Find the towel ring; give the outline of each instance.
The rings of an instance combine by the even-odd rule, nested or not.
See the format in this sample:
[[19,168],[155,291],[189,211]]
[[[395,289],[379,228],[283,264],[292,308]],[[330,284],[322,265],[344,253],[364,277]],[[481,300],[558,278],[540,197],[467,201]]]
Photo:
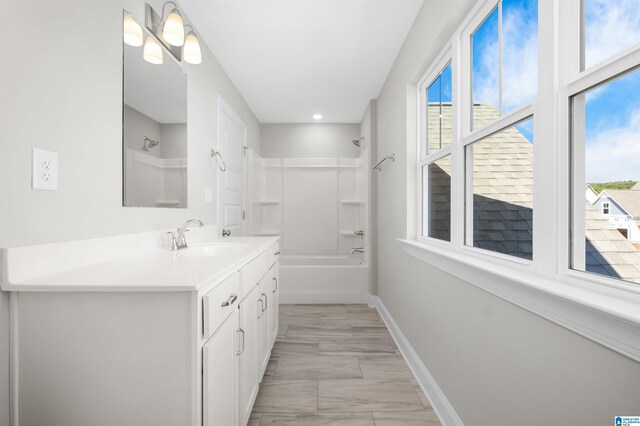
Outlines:
[[[226,165],[224,161],[220,152],[212,148],[210,151],[210,155],[211,157],[216,159],[216,161],[217,165],[220,170],[220,171],[225,172],[226,170]],[[219,164],[222,163],[222,166]]]

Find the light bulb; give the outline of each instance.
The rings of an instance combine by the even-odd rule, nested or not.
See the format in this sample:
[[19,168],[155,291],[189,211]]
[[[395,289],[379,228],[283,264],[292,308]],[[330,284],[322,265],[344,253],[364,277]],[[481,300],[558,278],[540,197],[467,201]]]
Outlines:
[[183,49],[183,57],[186,62],[192,64],[198,64],[202,63],[201,50],[198,39],[193,31],[190,31],[186,37]]
[[170,13],[167,18],[162,31],[162,36],[165,41],[171,45],[176,46],[182,46],[185,40],[184,29],[184,25],[182,17],[179,11],[175,7]]
[[136,47],[143,45],[143,32],[141,26],[129,15],[125,15],[124,17],[123,30],[124,28],[123,40],[125,44]]
[[163,64],[163,54],[162,49],[158,43],[150,36],[148,36],[144,47],[143,57],[146,62],[153,64]]
[[315,114],[311,117],[316,120],[321,120],[323,117],[323,115],[319,114]]

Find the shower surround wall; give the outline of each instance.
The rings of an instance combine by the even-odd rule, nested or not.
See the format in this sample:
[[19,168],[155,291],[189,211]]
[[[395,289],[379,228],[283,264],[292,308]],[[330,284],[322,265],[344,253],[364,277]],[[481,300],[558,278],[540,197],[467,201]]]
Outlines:
[[[275,158],[264,158],[250,151],[251,177],[251,204],[249,221],[252,235],[280,235],[282,239],[282,251],[280,277],[282,303],[365,303],[369,293],[368,206],[369,182],[368,171],[369,158],[367,148],[357,148],[351,141],[360,138],[360,125],[297,125],[265,125],[262,130],[263,152],[281,155]],[[352,248],[364,248],[364,253],[351,254]],[[325,157],[313,157],[321,153]],[[363,235],[356,235],[361,230]]]
[[[125,181],[125,202],[127,206],[187,207],[187,123],[166,124],[158,122],[131,107],[124,105],[125,137],[127,151],[125,165],[125,173],[128,177]],[[159,141],[158,146],[148,148],[146,152],[141,148],[148,145],[144,137]]]

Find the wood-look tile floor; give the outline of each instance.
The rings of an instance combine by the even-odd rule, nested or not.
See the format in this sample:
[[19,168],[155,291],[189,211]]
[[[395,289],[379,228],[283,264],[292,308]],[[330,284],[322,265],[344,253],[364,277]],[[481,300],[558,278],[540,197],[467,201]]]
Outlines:
[[376,310],[364,305],[280,305],[279,333],[248,425],[253,426],[404,426],[441,425],[427,399],[405,363],[385,325]]

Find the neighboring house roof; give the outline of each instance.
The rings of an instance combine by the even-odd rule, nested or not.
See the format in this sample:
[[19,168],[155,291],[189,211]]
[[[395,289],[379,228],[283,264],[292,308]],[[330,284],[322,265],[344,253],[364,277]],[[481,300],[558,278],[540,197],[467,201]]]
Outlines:
[[628,214],[636,217],[640,217],[640,190],[621,190],[607,189],[602,191],[598,199],[607,196],[611,199]]
[[585,195],[588,201],[593,204],[597,200],[598,196],[598,194],[590,184],[587,184],[585,190]]
[[638,181],[631,189],[631,190],[640,191],[640,181]]
[[633,246],[623,235],[618,232],[600,212],[588,202],[585,202],[586,210],[585,224],[586,242],[586,270],[591,272],[620,278],[630,281],[640,283],[640,251]]
[[[467,154],[473,159],[474,246],[527,259],[532,259],[533,157],[533,146],[514,126],[473,144]],[[622,278],[629,281],[640,282],[640,252],[631,244],[589,203],[585,202],[587,208],[585,229],[586,239],[586,271]],[[427,190],[431,198],[429,216],[432,237],[448,240],[450,236],[450,155],[430,165],[422,174],[429,173],[430,178]],[[445,140],[451,133],[451,103],[439,105],[429,104],[428,113],[428,134],[432,136],[442,135]],[[492,105],[476,104],[474,108],[474,118],[477,128],[500,117]],[[440,148],[440,144],[429,138],[429,148],[434,152]]]

